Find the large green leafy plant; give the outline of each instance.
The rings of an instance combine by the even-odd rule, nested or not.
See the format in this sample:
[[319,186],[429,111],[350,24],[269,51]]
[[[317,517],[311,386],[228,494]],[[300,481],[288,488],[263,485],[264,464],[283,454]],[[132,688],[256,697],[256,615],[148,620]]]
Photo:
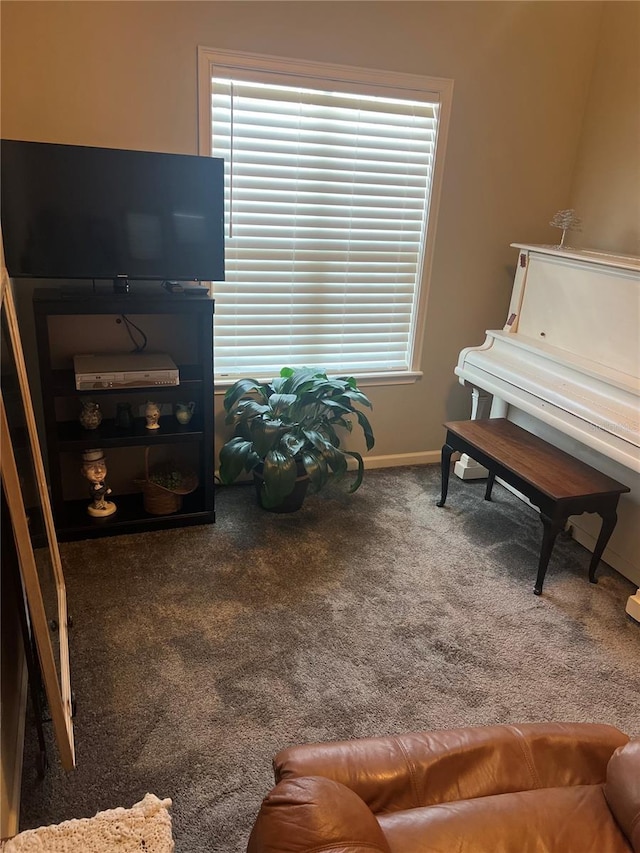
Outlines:
[[361,485],[364,469],[363,458],[358,452],[342,449],[338,431],[352,432],[354,417],[362,429],[368,451],[374,446],[374,437],[368,418],[356,406],[372,407],[368,398],[358,388],[354,378],[328,378],[326,373],[313,368],[294,368],[285,367],[271,383],[261,383],[252,379],[241,379],[226,391],[224,405],[227,415],[226,422],[235,425],[235,434],[222,448],[220,454],[220,478],[224,484],[230,484],[244,471],[258,471],[263,479],[261,502],[266,509],[277,506],[293,491],[297,478],[307,473],[311,491],[318,491],[331,479],[341,479],[346,475],[349,457],[357,461],[357,471],[348,491],[353,492]]

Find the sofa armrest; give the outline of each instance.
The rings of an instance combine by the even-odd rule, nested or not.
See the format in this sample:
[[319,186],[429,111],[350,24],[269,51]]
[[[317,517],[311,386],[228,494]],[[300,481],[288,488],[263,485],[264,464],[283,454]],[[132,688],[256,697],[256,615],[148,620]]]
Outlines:
[[333,853],[392,853],[375,817],[367,806],[356,794],[339,783],[326,778],[316,777],[303,777],[283,781],[276,785],[264,799],[248,843],[247,853],[304,853],[308,851],[329,850]]
[[627,736],[611,726],[581,723],[538,723],[515,726],[471,727],[338,742],[296,746],[282,751],[273,759],[276,781],[303,776],[323,776],[339,782],[358,794],[375,814],[484,796],[541,788],[604,783],[608,761],[615,749],[628,741]]
[[640,739],[635,739],[615,751],[609,763],[607,770],[607,777],[604,791],[607,802],[619,825],[632,845],[635,853],[640,853]]

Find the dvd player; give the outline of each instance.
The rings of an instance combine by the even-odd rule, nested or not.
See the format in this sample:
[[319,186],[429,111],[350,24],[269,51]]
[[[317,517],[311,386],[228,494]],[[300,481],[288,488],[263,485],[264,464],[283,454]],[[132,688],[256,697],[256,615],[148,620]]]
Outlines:
[[75,386],[79,391],[127,388],[143,388],[179,385],[179,371],[170,356],[165,353],[144,353],[114,354],[87,354],[74,356]]

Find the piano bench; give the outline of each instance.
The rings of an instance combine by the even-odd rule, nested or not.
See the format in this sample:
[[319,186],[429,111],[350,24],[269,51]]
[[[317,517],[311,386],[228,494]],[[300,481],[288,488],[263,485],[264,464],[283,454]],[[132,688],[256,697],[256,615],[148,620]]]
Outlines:
[[570,516],[590,512],[599,514],[602,519],[601,529],[592,557],[589,569],[589,581],[596,584],[595,573],[602,554],[617,523],[617,506],[620,495],[631,489],[505,419],[483,419],[451,422],[444,423],[447,432],[441,458],[442,491],[437,506],[444,506],[448,489],[451,456],[454,451],[465,453],[489,470],[485,499],[489,500],[496,475],[526,496],[539,509],[544,531],[534,592],[537,596],[541,594],[549,560],[558,533],[563,530]]

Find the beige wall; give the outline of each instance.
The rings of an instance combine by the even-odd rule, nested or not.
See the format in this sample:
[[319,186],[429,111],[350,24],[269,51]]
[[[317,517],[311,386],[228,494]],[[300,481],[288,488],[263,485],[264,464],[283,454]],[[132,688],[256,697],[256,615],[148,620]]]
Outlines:
[[573,244],[615,252],[640,255],[640,4],[636,2],[608,2],[604,4],[600,39],[580,143],[571,194],[571,204],[583,220],[582,233],[575,236]]
[[554,211],[567,205],[600,24],[601,3],[585,2],[136,2],[18,2],[2,0],[2,135],[12,138],[196,153],[196,49],[198,44],[454,78],[455,88],[423,353],[424,378],[414,385],[369,388],[374,405],[373,423],[377,438],[376,455],[417,454],[440,447],[444,419],[468,416],[468,393],[457,385],[452,372],[461,347],[482,342],[484,328],[502,326],[511,289],[515,254],[508,244],[513,241],[551,242],[556,234],[547,225]]
[[[583,220],[581,232],[570,235],[568,243],[616,253],[640,255],[640,4],[633,2],[605,2],[603,8],[602,24],[569,203]],[[578,446],[564,435],[529,419],[517,418],[523,425],[631,488],[631,493],[622,496],[618,511],[618,523],[603,558],[607,562],[636,584],[640,584],[640,554],[638,548],[638,530],[640,526],[640,475],[583,446]],[[599,531],[599,520],[596,515],[585,514],[572,520],[575,538],[592,551]]]

